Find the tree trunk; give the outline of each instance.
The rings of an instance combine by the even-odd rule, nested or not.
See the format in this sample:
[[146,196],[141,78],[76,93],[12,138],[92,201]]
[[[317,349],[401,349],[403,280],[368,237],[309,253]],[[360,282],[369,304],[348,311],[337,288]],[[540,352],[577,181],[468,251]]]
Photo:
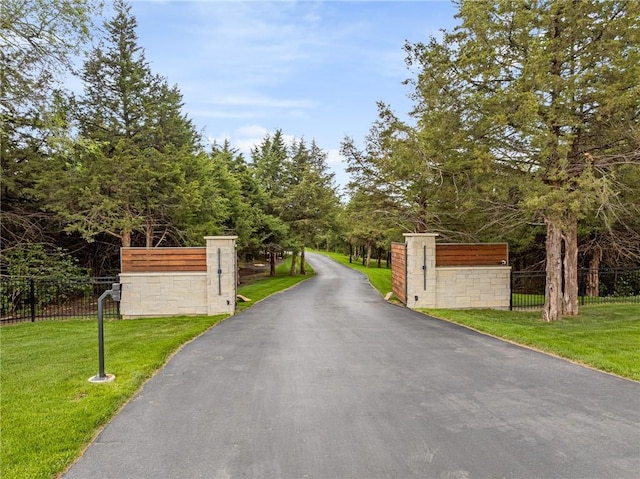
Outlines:
[[297,250],[293,250],[292,253],[291,267],[290,272],[290,276],[295,276],[297,275],[296,266],[297,257],[298,253]]
[[147,225],[145,228],[145,246],[148,248],[152,248],[153,246],[154,229],[153,225]]
[[306,271],[305,252],[305,247],[306,246],[302,245],[300,255],[300,274],[302,275],[306,275]]
[[563,238],[565,247],[564,256],[564,314],[570,316],[574,316],[578,315],[578,298],[579,294],[578,275],[578,254],[577,231],[577,221],[575,217],[570,217],[570,224],[566,226],[566,230]]
[[270,265],[270,275],[271,277],[275,277],[276,273],[276,254],[274,250],[272,249],[269,255]]
[[366,249],[367,247],[366,254],[366,267],[369,267],[370,265],[371,259],[372,247],[370,243],[368,243]]
[[547,228],[546,247],[546,273],[545,300],[543,312],[543,321],[554,321],[561,318],[563,306],[562,287],[562,238],[559,226],[551,220],[546,219]]
[[131,231],[125,230],[124,229],[121,233],[121,237],[122,247],[131,247]]
[[589,269],[587,277],[587,287],[586,292],[587,296],[592,297],[599,297],[599,269],[602,253],[602,249],[597,245],[591,257],[589,264]]

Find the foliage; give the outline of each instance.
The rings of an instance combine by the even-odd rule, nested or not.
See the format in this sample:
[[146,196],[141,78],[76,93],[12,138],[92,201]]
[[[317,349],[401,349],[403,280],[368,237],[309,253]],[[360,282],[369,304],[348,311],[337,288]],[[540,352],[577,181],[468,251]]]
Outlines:
[[46,141],[57,127],[59,119],[55,112],[68,100],[63,88],[63,79],[72,69],[74,60],[91,38],[92,17],[100,13],[101,2],[92,0],[34,2],[30,0],[13,0],[0,2],[0,121],[0,159],[1,165],[0,184],[2,199],[0,214],[0,224],[3,254],[15,246],[26,242],[56,244],[60,225],[51,216],[42,212],[38,201],[30,191],[48,153]]
[[[313,141],[309,147],[304,140],[294,140],[289,149],[285,144],[282,131],[278,130],[273,136],[267,135],[252,152],[254,177],[265,195],[264,212],[276,218],[286,226],[286,237],[282,235],[283,230],[275,231],[268,241],[290,249],[294,252],[291,274],[297,273],[295,260],[299,251],[304,252],[305,244],[313,244],[316,238],[326,234],[335,226],[339,203],[337,189],[333,183],[333,174],[328,172],[326,161],[327,155]],[[301,273],[305,274],[305,263],[302,259],[300,269]]]
[[427,228],[445,235],[479,240],[528,238],[529,245],[542,224],[546,227],[547,283],[545,318],[552,320],[577,311],[578,226],[605,230],[621,239],[615,242],[620,248],[636,237],[635,254],[637,250],[637,215],[640,199],[621,178],[622,171],[633,170],[626,178],[635,179],[640,157],[638,129],[640,61],[640,13],[637,2],[535,2],[527,5],[509,0],[462,1],[458,2],[460,26],[425,43],[406,44],[407,62],[417,76],[407,82],[413,86],[414,126],[399,121],[387,106],[380,104],[380,119],[373,127],[364,152],[350,150],[350,169],[368,192],[385,192],[395,204],[396,216],[419,232]]
[[[216,230],[226,212],[217,201],[217,191],[211,192],[213,177],[207,173],[207,165],[198,155],[199,139],[190,120],[181,111],[183,98],[177,87],[171,87],[163,77],[152,74],[141,47],[137,45],[136,21],[125,2],[117,1],[115,18],[105,23],[107,34],[105,43],[93,49],[83,68],[84,94],[77,106],[67,112],[68,125],[56,147],[49,174],[43,175],[38,182],[38,190],[51,210],[55,211],[66,223],[66,231],[79,233],[89,242],[100,232],[119,238],[124,247],[143,241],[148,248],[164,241],[181,242],[188,240],[192,216],[198,216],[199,224]],[[77,129],[79,135],[74,138],[72,133]]]

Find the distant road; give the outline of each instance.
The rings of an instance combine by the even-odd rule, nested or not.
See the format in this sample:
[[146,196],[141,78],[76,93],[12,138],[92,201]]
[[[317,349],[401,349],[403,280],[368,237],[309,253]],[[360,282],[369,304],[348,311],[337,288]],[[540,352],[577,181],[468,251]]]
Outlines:
[[318,276],[288,291],[273,296],[216,326],[180,351],[108,425],[73,468],[64,477],[68,479],[200,478],[435,479],[499,478],[638,479],[640,475],[640,384],[601,373],[482,335],[384,302],[363,276],[320,255],[307,254]]

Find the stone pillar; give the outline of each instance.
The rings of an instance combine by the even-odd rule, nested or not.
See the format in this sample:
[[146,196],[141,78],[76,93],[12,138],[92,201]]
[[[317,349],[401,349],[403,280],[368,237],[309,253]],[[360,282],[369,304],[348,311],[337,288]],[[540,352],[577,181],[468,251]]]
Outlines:
[[407,247],[407,307],[412,309],[421,308],[433,308],[436,304],[436,241],[437,233],[403,233]]
[[237,275],[236,252],[236,247],[235,242],[238,236],[208,236],[204,238],[206,242],[207,286],[207,295],[208,315],[225,314],[233,314],[235,310],[237,290],[236,275]]

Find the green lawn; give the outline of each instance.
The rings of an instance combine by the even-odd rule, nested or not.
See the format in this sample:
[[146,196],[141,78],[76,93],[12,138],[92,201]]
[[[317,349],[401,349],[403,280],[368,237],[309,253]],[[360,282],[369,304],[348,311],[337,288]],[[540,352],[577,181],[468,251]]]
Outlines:
[[[608,372],[632,379],[640,381],[640,304],[593,304],[580,307],[579,316],[551,323],[541,321],[541,311],[454,310],[424,310],[423,312],[435,317],[452,321],[495,336],[569,359]],[[343,254],[317,251],[367,275],[373,286],[384,295],[391,290],[390,269],[373,266],[366,268],[360,263],[349,263],[349,258]],[[542,296],[535,297],[541,304],[545,301]]]
[[[179,347],[221,321],[225,316],[210,317],[180,317],[105,321],[105,371],[116,376],[115,381],[105,384],[88,383],[88,378],[98,373],[97,326],[95,319],[51,321],[10,325],[0,328],[0,378],[1,392],[0,477],[4,479],[50,479],[70,465],[96,433],[168,359]],[[288,277],[289,261],[279,266],[276,278],[262,278],[239,288],[239,293],[252,299],[250,303],[238,303],[238,310],[245,309],[264,297],[287,288],[312,276],[313,271],[310,267],[306,276]]]

